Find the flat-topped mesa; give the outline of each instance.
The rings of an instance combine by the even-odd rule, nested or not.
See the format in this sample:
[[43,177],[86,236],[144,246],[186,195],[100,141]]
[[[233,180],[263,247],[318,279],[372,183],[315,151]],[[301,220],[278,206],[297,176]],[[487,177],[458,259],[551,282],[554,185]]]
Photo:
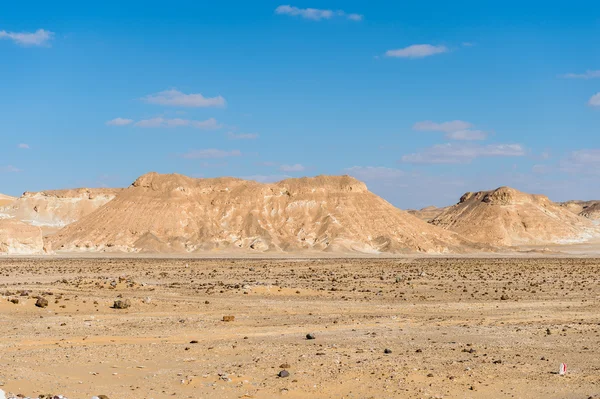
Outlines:
[[491,205],[512,205],[533,202],[544,203],[548,203],[552,202],[546,196],[542,195],[530,194],[522,192],[513,188],[504,186],[494,190],[489,191],[471,192],[467,192],[460,198],[459,203],[460,204],[467,202],[482,202]]
[[100,197],[109,197],[112,199],[122,189],[100,188],[77,188],[75,189],[55,190],[51,190],[36,192],[24,192],[21,198],[49,198],[72,199],[86,199],[93,200]]
[[234,178],[197,179],[179,175],[165,175],[150,173],[141,177],[107,204],[79,221],[63,229],[51,238],[54,250],[75,251],[178,252],[197,252],[211,250],[294,251],[298,250],[360,252],[433,252],[437,253],[469,251],[473,249],[472,243],[454,234],[427,224],[393,206],[368,190],[365,184],[349,176],[323,176],[287,179],[276,183],[266,184]]
[[509,187],[501,187],[495,190],[465,193],[457,204],[450,207],[430,221],[431,224],[454,231],[471,240],[492,245],[520,245],[582,242],[598,236],[600,232],[590,221],[572,213],[565,207],[554,203],[545,196],[528,194]]
[[136,179],[130,187],[145,188],[155,191],[167,192],[172,191],[186,191],[202,193],[232,191],[238,187],[261,189],[269,188],[274,191],[287,190],[289,194],[308,193],[318,191],[331,193],[340,192],[354,192],[359,193],[368,191],[365,184],[354,178],[346,175],[342,176],[327,176],[323,175],[314,177],[290,178],[274,183],[259,183],[255,181],[230,177],[210,178],[193,178],[178,174],[159,174],[153,171]]

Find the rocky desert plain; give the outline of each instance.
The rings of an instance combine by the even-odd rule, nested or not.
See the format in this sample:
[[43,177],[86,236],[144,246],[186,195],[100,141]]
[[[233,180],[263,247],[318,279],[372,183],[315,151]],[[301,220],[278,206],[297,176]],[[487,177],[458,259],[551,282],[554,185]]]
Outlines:
[[[203,179],[148,173],[125,189],[75,189],[25,193],[19,199],[0,194],[0,359],[0,397],[52,398],[61,395],[68,399],[199,398],[600,398],[600,257],[600,201],[552,202],[549,198],[506,187],[464,194],[453,206],[403,211],[369,191],[365,184],[349,176],[324,176],[284,180],[270,185],[233,178]],[[567,373],[559,374],[560,363],[567,364]]]

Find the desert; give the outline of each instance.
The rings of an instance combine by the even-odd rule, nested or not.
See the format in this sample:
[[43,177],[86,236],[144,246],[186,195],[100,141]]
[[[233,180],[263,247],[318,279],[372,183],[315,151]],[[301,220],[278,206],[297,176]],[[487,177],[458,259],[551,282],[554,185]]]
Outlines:
[[[11,365],[0,372],[1,390],[32,397],[60,393],[70,398],[89,398],[97,394],[112,398],[308,398],[483,398],[487,397],[546,398],[598,398],[600,361],[596,349],[599,343],[598,260],[589,258],[483,258],[325,259],[47,259],[0,259],[2,277],[0,357]],[[129,302],[130,308],[113,309],[116,300]],[[560,363],[568,364],[568,375],[558,375]],[[37,296],[48,300],[47,307],[36,307]],[[284,369],[290,376],[278,377]]]
[[0,399],[600,399],[600,21],[600,1],[557,7],[553,2],[301,0],[293,2],[266,1],[138,0],[68,1],[1,1],[0,21]]

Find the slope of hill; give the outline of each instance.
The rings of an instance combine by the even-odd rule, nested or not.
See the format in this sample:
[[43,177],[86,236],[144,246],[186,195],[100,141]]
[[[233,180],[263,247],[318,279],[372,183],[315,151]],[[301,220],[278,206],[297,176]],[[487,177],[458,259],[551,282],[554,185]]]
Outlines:
[[428,222],[432,220],[439,215],[444,212],[447,208],[440,208],[433,206],[429,206],[418,210],[407,210],[407,212],[426,222]]
[[600,220],[600,201],[596,200],[586,201],[573,200],[565,202],[559,204],[564,207],[565,207],[574,213],[592,220]]
[[0,194],[0,207],[6,206],[16,200],[16,198],[2,194]]
[[508,246],[533,244],[560,243],[564,244],[582,242],[599,236],[599,231],[590,221],[573,213],[566,208],[552,202],[546,196],[526,194],[508,187],[502,187],[495,190],[472,193],[467,193],[461,198],[459,203],[447,209],[431,221],[432,224],[458,233],[467,239],[492,245],[504,245]]
[[44,253],[44,246],[41,228],[29,225],[13,219],[0,219],[0,254],[11,255],[27,255],[40,254]]
[[348,176],[323,176],[285,180],[274,184],[264,184],[232,178],[196,179],[178,175],[162,175],[150,173],[139,178],[128,188],[119,193],[112,201],[80,220],[66,227],[50,238],[54,249],[66,251],[188,252],[225,249],[241,249],[259,251],[292,251],[296,250],[378,252],[410,252],[414,251],[438,253],[468,251],[471,243],[452,233],[427,224],[390,204],[369,191],[363,183]]
[[17,199],[0,207],[0,213],[32,225],[42,227],[45,233],[55,231],[75,221],[92,212],[114,198],[120,189],[84,189],[58,190],[39,192],[27,192]]

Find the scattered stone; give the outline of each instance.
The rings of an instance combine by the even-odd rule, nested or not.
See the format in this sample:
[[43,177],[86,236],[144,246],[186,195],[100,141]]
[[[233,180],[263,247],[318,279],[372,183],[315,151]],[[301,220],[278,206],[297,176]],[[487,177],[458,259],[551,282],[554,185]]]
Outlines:
[[283,369],[287,369],[291,367],[288,363],[284,363],[280,365],[279,368]]
[[190,341],[190,344],[198,344],[198,341],[197,340],[194,340]]
[[114,301],[113,308],[116,309],[126,309],[130,307],[131,305],[131,303],[129,299],[124,299],[126,300],[118,300]]
[[231,315],[227,315],[229,316],[223,316],[223,317],[222,321],[227,322],[231,322],[235,320],[235,316]]
[[311,333],[310,333],[306,335],[306,339],[308,340],[312,340],[316,339],[315,335]]
[[283,378],[289,377],[290,375],[290,373],[289,372],[285,370],[281,370],[278,374],[278,377]]
[[387,354],[391,354],[392,352],[392,350],[387,348],[385,350],[384,348],[384,353]]
[[36,307],[45,308],[48,306],[48,300],[42,297],[38,297],[38,298],[35,304]]
[[499,298],[502,300],[508,300],[509,298],[510,297],[506,294],[504,294]]

